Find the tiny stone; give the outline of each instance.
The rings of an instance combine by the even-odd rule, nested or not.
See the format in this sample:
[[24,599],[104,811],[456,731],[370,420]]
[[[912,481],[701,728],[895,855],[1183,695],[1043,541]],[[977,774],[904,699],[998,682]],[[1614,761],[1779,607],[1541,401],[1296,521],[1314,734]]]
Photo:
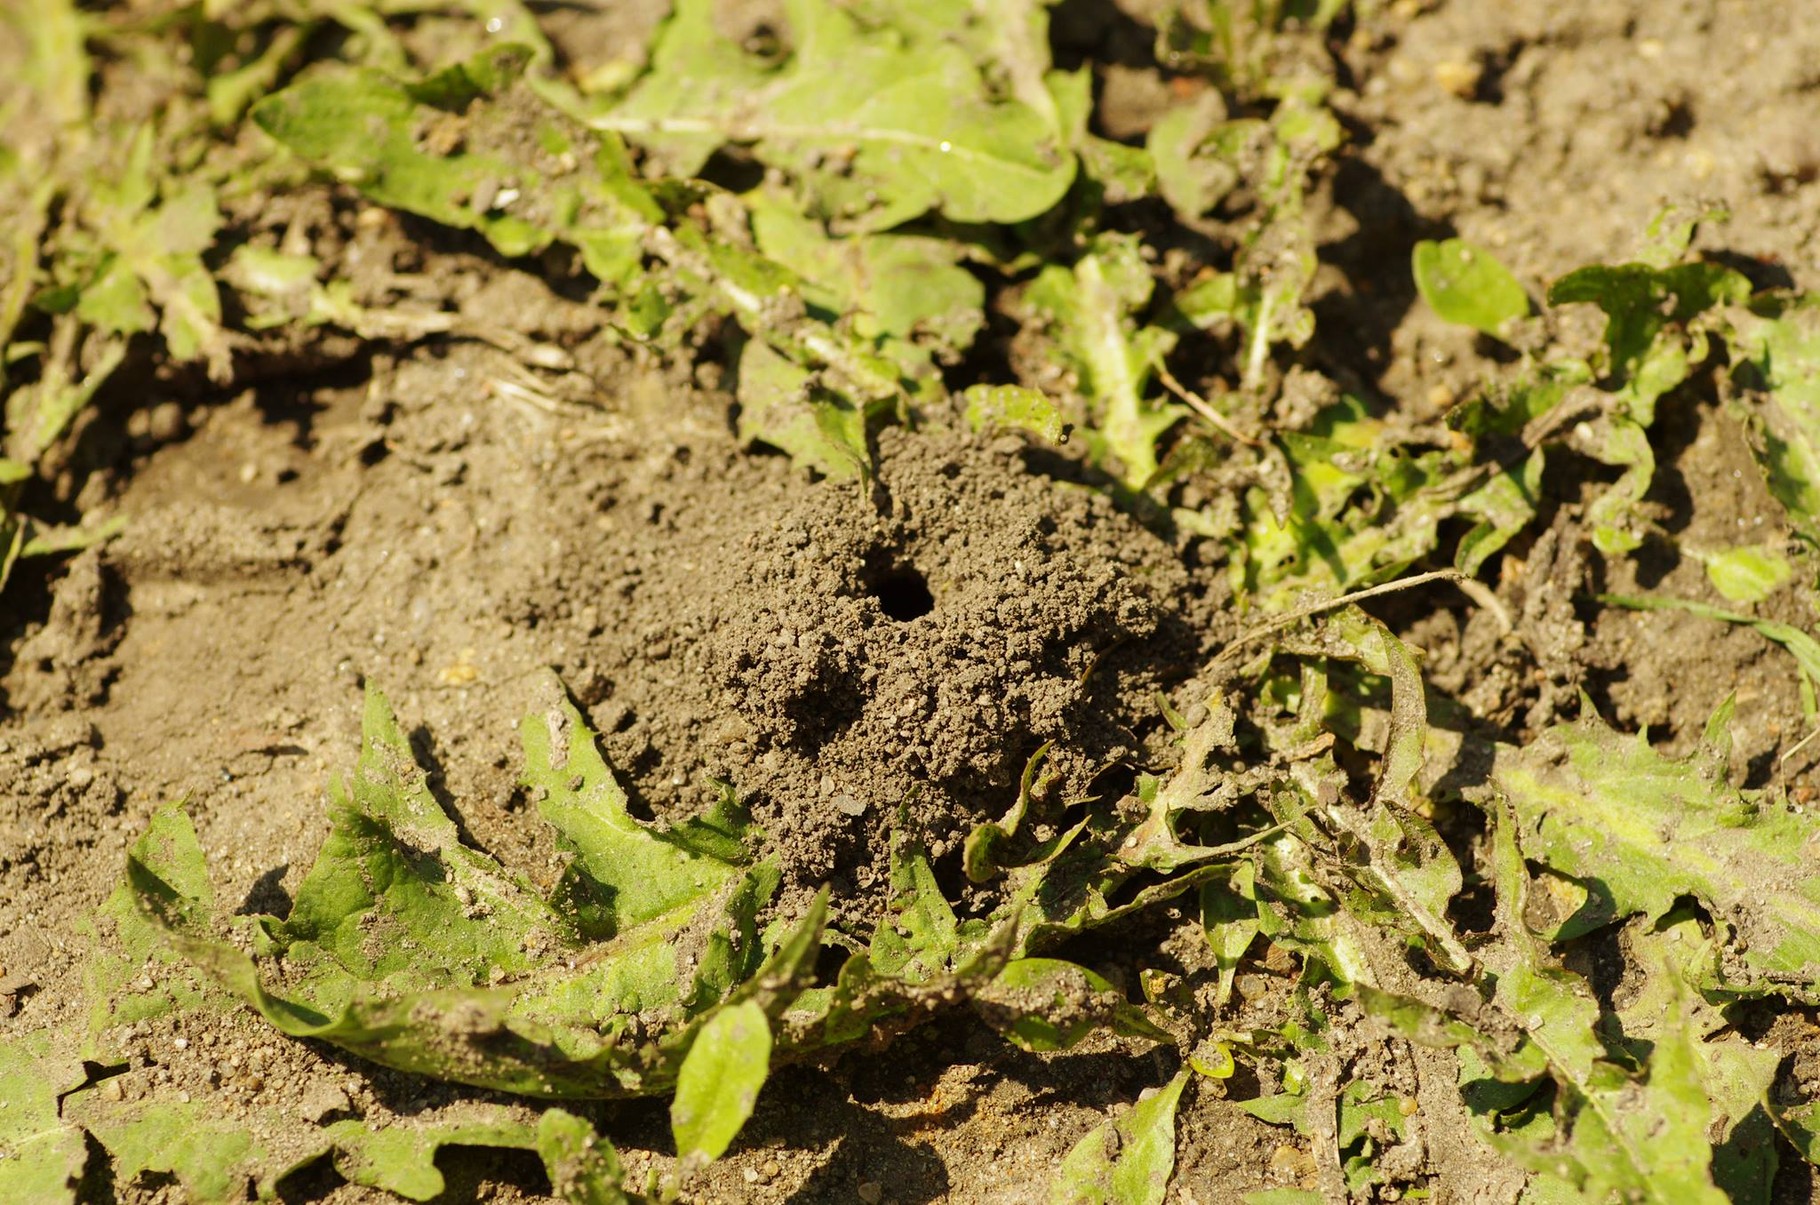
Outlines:
[[857,1191],[859,1198],[868,1205],[877,1205],[883,1198],[882,1184],[875,1181],[866,1181],[859,1185]]
[[168,401],[155,406],[149,413],[147,423],[148,435],[160,442],[174,441],[187,433],[188,425],[180,403]]
[[867,805],[864,801],[847,794],[843,793],[835,796],[833,802],[836,809],[843,814],[850,817],[861,817],[867,812]]

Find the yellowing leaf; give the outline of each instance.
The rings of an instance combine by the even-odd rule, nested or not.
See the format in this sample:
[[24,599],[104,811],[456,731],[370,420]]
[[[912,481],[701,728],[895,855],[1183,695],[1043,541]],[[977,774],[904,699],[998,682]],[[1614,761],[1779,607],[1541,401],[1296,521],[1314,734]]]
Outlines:
[[[1820,823],[1773,794],[1740,791],[1726,784],[1726,752],[1715,736],[1686,758],[1669,758],[1652,749],[1642,737],[1623,737],[1592,717],[1550,730],[1523,750],[1500,749],[1492,780],[1517,817],[1517,841],[1526,857],[1579,884],[1587,894],[1585,903],[1559,926],[1556,937],[1576,935],[1631,914],[1663,917],[1683,895],[1699,899],[1728,934],[1722,984],[1726,990],[1750,994],[1784,992],[1811,998],[1820,987],[1820,867],[1812,855],[1820,846]],[[1723,730],[1723,714],[1710,731]]]

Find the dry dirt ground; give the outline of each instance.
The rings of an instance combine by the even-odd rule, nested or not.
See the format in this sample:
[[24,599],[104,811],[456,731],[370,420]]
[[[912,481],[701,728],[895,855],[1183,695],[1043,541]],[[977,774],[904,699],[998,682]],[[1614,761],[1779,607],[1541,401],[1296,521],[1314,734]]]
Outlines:
[[[511,355],[480,342],[435,342],[324,366],[279,364],[231,398],[156,381],[91,413],[69,472],[88,475],[83,500],[129,518],[123,536],[73,559],[30,565],[0,603],[0,1037],[78,1018],[89,916],[118,880],[124,850],[160,802],[187,797],[223,901],[282,911],[325,834],[325,781],[355,756],[363,681],[381,683],[473,841],[535,874],[552,853],[517,784],[514,725],[541,669],[555,666],[588,712],[638,808],[658,817],[690,812],[717,776],[735,779],[780,849],[796,889],[832,878],[856,926],[878,881],[888,815],[908,800],[921,834],[950,862],[965,820],[1001,811],[1029,752],[1050,738],[1077,752],[1064,769],[1085,790],[1097,765],[1150,757],[1156,707],[1228,634],[1220,574],[1069,481],[1068,466],[1032,459],[1022,443],[892,431],[882,441],[878,488],[812,483],[785,460],[740,451],[718,370],[647,367],[614,352],[587,305],[446,236],[428,266],[411,251],[429,232],[313,197],[267,221],[304,220],[349,263],[382,263],[473,315],[570,348],[598,406],[550,411],[523,402]],[[1820,8],[1767,0],[1397,0],[1341,26],[1333,45],[1349,139],[1317,197],[1325,241],[1315,366],[1419,413],[1444,405],[1483,369],[1482,348],[1415,302],[1406,267],[1414,240],[1456,232],[1494,248],[1533,289],[1576,265],[1621,257],[1663,199],[1711,197],[1733,214],[1701,237],[1757,278],[1820,288]],[[778,1073],[736,1148],[693,1195],[703,1202],[1029,1202],[1076,1139],[1171,1071],[1159,1056],[1109,1038],[1059,1057],[1026,1056],[967,1019],[951,1019],[876,1051]],[[1750,632],[1675,614],[1575,613],[1571,591],[1640,584],[1594,581],[1564,552],[1553,562],[1556,685],[1588,689],[1612,721],[1685,740],[1727,693],[1738,693],[1740,759],[1752,780],[1799,783],[1807,763],[1777,760],[1799,734],[1790,662]],[[133,1075],[165,1074],[375,1120],[477,1093],[419,1084],[274,1035],[248,1018],[174,1048],[156,1031]],[[1720,543],[1771,513],[1737,425],[1716,402],[1695,399],[1670,410],[1654,500],[1685,544]],[[1246,1191],[1319,1182],[1306,1142],[1240,1113],[1207,1081],[1184,1108],[1173,1202],[1237,1202]],[[1421,1104],[1412,1139],[1389,1153],[1434,1202],[1510,1201],[1518,1185],[1467,1134],[1448,1067],[1414,1055],[1375,1074]],[[1125,47],[1106,79],[1106,124],[1141,134],[1167,90],[1128,12],[1070,0],[1056,16],[1059,38]],[[1533,694],[1536,684],[1493,681],[1455,613],[1431,597],[1393,612],[1452,690]],[[1206,973],[1206,955],[1158,921],[1077,952],[1108,972]],[[451,1200],[537,1201],[547,1189],[535,1160],[446,1151]],[[599,1117],[635,1169],[665,1157],[666,1115],[654,1104],[604,1108]],[[1289,981],[1265,961],[1241,975],[1234,1024],[1276,1008]],[[1701,567],[1661,552],[1636,563],[1642,586],[1699,596]],[[321,1166],[284,1183],[291,1200],[369,1200]],[[96,1199],[169,1199],[169,1186],[89,1184]],[[1808,1168],[1790,1153],[1778,1198],[1809,1201]],[[571,13],[554,26],[564,39],[610,36]]]

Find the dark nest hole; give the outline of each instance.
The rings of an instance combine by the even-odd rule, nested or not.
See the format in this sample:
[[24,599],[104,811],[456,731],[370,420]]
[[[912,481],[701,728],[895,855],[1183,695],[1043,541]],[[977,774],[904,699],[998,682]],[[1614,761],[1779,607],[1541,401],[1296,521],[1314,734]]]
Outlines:
[[907,622],[929,614],[935,608],[935,600],[926,579],[920,571],[910,565],[893,565],[881,572],[870,576],[866,583],[867,593],[877,600],[885,616],[899,622]]

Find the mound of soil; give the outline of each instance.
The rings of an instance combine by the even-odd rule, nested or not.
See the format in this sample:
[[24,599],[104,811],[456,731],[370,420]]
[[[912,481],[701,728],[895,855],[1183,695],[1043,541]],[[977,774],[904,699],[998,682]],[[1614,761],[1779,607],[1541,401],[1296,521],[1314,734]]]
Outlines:
[[851,910],[886,882],[884,829],[904,823],[940,863],[979,821],[1002,812],[1016,798],[1020,773],[1036,749],[1051,743],[1056,798],[1082,797],[1110,767],[1150,762],[1144,737],[1159,728],[1158,696],[1198,667],[1219,630],[1216,578],[1190,575],[1173,549],[1098,493],[1027,470],[1031,450],[1020,436],[987,440],[946,430],[883,431],[874,482],[836,484],[746,467],[729,451],[679,464],[660,498],[604,498],[599,537],[577,553],[602,587],[588,608],[586,641],[565,672],[597,719],[611,763],[624,768],[646,812],[674,820],[698,810],[720,782],[730,785],[759,821],[793,885],[810,890],[831,880],[841,908]]

